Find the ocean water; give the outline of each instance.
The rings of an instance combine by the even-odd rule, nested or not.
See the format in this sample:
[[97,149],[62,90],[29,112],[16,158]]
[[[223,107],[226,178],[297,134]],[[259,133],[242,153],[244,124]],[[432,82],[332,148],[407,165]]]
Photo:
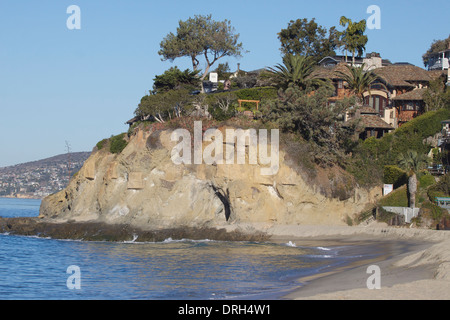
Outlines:
[[[353,260],[363,258],[360,254],[353,256],[346,246],[328,247],[301,246],[290,241],[283,243],[230,242],[204,240],[200,241],[166,239],[158,243],[138,243],[134,242],[122,243],[67,241],[0,234],[0,299],[29,300],[39,299],[50,300],[94,299],[109,300],[115,299],[166,300],[249,299],[279,298],[285,293],[302,284],[296,280],[301,277],[315,274],[347,263]],[[0,217],[38,216],[40,200],[4,199],[0,198]]]

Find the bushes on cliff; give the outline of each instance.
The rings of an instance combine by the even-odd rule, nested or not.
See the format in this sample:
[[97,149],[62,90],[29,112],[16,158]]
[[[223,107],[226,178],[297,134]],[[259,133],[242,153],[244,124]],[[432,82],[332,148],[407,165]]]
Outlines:
[[122,152],[124,150],[128,143],[125,139],[125,137],[126,133],[123,133],[116,136],[111,137],[110,142],[110,152],[114,154],[118,154]]
[[360,185],[373,185],[381,182],[378,177],[383,177],[383,173],[385,166],[397,164],[397,161],[400,155],[405,153],[409,150],[413,150],[420,154],[427,154],[432,147],[423,142],[429,137],[433,136],[441,131],[441,122],[450,118],[450,109],[441,109],[436,111],[431,111],[410,121],[402,126],[398,129],[386,135],[382,139],[377,139],[373,137],[359,143],[357,147],[353,150],[353,156],[351,160],[346,163],[346,169],[355,175]]
[[285,90],[278,91],[278,99],[270,100],[261,104],[261,111],[263,115],[263,121],[273,123],[285,132],[292,132],[301,136],[306,142],[310,143],[314,151],[315,163],[323,165],[333,165],[339,163],[345,155],[347,143],[352,133],[346,130],[341,126],[343,114],[350,105],[350,100],[340,101],[333,105],[328,104],[328,98],[332,96],[332,90],[326,87],[321,87],[313,93],[308,89],[302,89],[297,86],[291,85]]
[[407,183],[408,181],[408,177],[406,171],[405,171],[401,169],[396,166],[390,165],[384,167],[384,183],[393,185],[395,189]]
[[441,110],[428,112],[423,115],[412,120],[405,124],[395,131],[386,135],[381,139],[370,138],[363,142],[360,146],[359,152],[364,154],[378,161],[384,165],[394,164],[400,155],[405,153],[409,150],[415,150],[417,153],[424,154],[429,152],[430,147],[423,143],[424,139],[433,136],[441,131],[441,122],[450,118],[450,110],[442,109]]

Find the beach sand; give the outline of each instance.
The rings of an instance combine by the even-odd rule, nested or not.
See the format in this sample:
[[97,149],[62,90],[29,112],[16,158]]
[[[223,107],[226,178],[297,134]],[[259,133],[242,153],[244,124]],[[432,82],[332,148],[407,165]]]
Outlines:
[[[299,300],[450,300],[450,232],[418,229],[389,227],[384,224],[374,223],[370,225],[358,227],[334,226],[278,226],[266,227],[265,231],[272,235],[272,240],[283,242],[291,241],[301,245],[308,243],[326,243],[330,245],[373,244],[384,253],[370,260],[363,260],[336,270],[331,270],[310,278],[299,279],[299,288],[282,299]],[[368,289],[367,282],[372,273],[368,273],[368,268],[371,264],[378,266],[380,271],[381,289]]]

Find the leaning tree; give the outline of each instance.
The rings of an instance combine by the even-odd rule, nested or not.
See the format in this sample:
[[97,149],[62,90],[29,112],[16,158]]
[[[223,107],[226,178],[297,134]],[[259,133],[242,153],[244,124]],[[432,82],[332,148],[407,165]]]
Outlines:
[[203,56],[206,62],[206,67],[200,79],[203,80],[208,74],[211,67],[220,59],[228,56],[233,57],[240,57],[242,54],[243,46],[239,39],[239,34],[236,34],[234,28],[228,20],[220,21],[214,21],[211,15],[204,16],[202,15],[197,15],[185,21],[179,21],[179,25],[175,34],[170,32],[163,40],[160,44],[160,49],[158,53],[162,56],[163,61],[168,60],[173,61],[177,58],[183,57],[187,57],[191,59],[194,71],[197,71],[200,63],[199,58]]

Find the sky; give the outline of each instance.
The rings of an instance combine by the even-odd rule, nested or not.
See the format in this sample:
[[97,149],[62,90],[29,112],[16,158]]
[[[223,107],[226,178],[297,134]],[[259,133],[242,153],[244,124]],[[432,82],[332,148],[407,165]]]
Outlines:
[[[447,38],[450,33],[450,4],[448,0],[410,1],[398,0],[347,0],[343,1],[327,0],[269,0],[229,0],[225,1],[181,0],[152,1],[147,0],[0,0],[0,167],[42,159],[67,152],[66,140],[72,152],[91,151],[98,141],[129,130],[125,122],[133,117],[139,101],[152,88],[153,78],[173,66],[177,66],[181,69],[192,68],[189,59],[181,58],[174,61],[162,61],[158,53],[160,42],[170,31],[175,33],[179,21],[198,15],[212,14],[214,21],[230,20],[247,52],[240,58],[223,59],[218,62],[228,62],[233,72],[240,62],[241,69],[249,71],[275,65],[281,62],[280,43],[276,35],[292,20],[315,18],[317,23],[327,28],[339,25],[339,19],[343,15],[355,21],[367,19],[372,15],[366,11],[371,4],[380,7],[381,23],[380,29],[366,30],[369,40],[365,52],[379,52],[383,58],[396,62],[407,62],[423,67],[422,56],[434,40]],[[69,29],[66,22],[73,14],[66,9],[73,4],[80,8],[80,29]]]

